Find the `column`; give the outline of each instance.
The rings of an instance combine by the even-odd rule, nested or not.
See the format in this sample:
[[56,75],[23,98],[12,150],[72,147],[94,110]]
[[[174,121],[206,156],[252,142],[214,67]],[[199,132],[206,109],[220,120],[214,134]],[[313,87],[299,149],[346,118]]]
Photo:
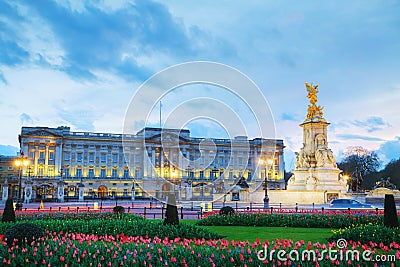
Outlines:
[[33,146],[35,147],[35,151],[34,154],[35,152],[34,165],[34,171],[33,176],[37,176],[38,174],[38,164],[39,150],[39,146],[37,145]]
[[3,189],[2,194],[2,202],[6,202],[6,201],[8,198],[8,181],[6,177],[4,184],[3,185],[2,191]]
[[60,143],[57,141],[55,148],[56,152],[55,150],[55,174],[58,173],[58,176],[62,176],[61,175],[60,171],[63,165],[62,164],[62,143]]
[[148,175],[147,170],[148,172],[148,158],[147,149],[144,145],[143,152],[143,178],[147,177]]
[[48,144],[46,144],[45,149],[45,163],[44,172],[44,176],[48,176],[48,164],[49,152],[49,148]]
[[28,181],[25,181],[24,197],[24,201],[25,203],[29,203],[31,202],[32,194],[32,182]]
[[78,201],[84,201],[84,186],[83,184],[79,184],[78,187],[79,192],[78,197]]
[[61,181],[57,183],[57,197],[59,202],[64,202],[64,182]]
[[155,169],[156,164],[155,155],[155,147],[152,147],[151,154],[151,158],[152,172],[154,179],[157,179],[157,175]]

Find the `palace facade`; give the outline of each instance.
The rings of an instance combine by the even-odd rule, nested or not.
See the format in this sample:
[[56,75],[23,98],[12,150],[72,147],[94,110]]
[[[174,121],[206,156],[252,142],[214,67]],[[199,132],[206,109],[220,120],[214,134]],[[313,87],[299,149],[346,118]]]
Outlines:
[[[19,139],[21,151],[31,164],[22,168],[22,178],[23,196],[25,202],[48,200],[66,201],[75,199],[80,200],[104,198],[119,199],[129,199],[155,197],[161,199],[173,190],[181,200],[214,200],[216,195],[229,195],[230,190],[235,186],[240,178],[244,178],[251,190],[263,190],[263,181],[267,181],[268,189],[285,189],[284,175],[283,140],[257,138],[249,140],[246,136],[238,136],[231,139],[213,139],[192,137],[187,129],[144,128],[135,134],[123,134],[80,132],[74,132],[64,125],[56,128],[42,127],[22,127]],[[3,192],[7,181],[3,181]]]

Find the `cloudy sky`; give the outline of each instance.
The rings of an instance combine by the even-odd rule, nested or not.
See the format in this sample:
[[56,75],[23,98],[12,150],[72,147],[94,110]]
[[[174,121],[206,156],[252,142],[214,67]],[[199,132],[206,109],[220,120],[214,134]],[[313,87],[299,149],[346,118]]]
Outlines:
[[[298,123],[304,121],[308,102],[303,81],[319,84],[318,104],[324,106],[324,115],[329,123],[329,143],[338,159],[348,146],[359,146],[378,151],[382,160],[398,159],[400,155],[400,9],[399,1],[208,1],[17,1],[0,0],[0,154],[15,154],[18,146],[18,135],[22,126],[70,126],[73,131],[122,132],[125,113],[132,98],[142,83],[161,70],[179,63],[194,61],[211,61],[228,65],[248,76],[260,89],[268,102],[275,121],[275,137],[285,139],[286,169],[293,169],[293,152],[302,147],[302,133]],[[214,121],[202,119],[188,124],[195,136],[224,136],[223,127]],[[172,92],[186,100],[190,96],[213,97],[221,101],[229,98],[215,88],[189,86],[186,90]],[[163,99],[165,113],[174,108],[177,96]]]

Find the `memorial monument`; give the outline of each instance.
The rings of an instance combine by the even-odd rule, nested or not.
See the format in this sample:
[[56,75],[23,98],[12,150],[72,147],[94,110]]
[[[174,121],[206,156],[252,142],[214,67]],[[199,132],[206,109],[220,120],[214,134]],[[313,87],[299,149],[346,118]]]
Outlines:
[[339,194],[347,192],[347,182],[341,174],[341,170],[337,166],[333,153],[328,144],[327,128],[329,124],[323,116],[323,107],[316,105],[317,101],[318,85],[313,85],[306,82],[305,83],[310,103],[308,106],[307,115],[305,121],[300,125],[303,130],[303,147],[296,154],[295,169],[292,176],[288,181],[287,190],[289,191],[324,192],[324,202],[328,202],[330,198],[339,197]]

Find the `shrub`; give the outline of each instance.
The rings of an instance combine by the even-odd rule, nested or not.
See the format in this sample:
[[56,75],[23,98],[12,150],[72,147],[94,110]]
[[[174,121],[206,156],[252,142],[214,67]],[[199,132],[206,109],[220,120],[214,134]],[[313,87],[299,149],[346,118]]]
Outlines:
[[7,229],[5,233],[4,234],[4,238],[7,239],[7,243],[10,247],[14,241],[14,240],[18,240],[15,242],[20,245],[26,242],[28,244],[35,240],[36,240],[45,236],[45,233],[43,229],[39,226],[35,224],[29,223],[20,223],[14,225]]
[[15,212],[13,206],[13,200],[10,198],[9,197],[6,201],[4,211],[2,217],[2,222],[15,222],[16,218],[15,217]]
[[179,223],[178,212],[176,204],[176,201],[175,194],[172,193],[168,195],[168,202],[165,217],[164,221],[164,225],[178,225]]
[[394,197],[393,195],[387,194],[385,195],[384,208],[384,225],[387,227],[399,227],[397,214],[396,207]]
[[124,214],[125,212],[125,208],[122,206],[115,206],[113,209],[114,214]]
[[363,214],[365,215],[343,214],[291,214],[273,213],[275,214],[256,212],[258,213],[244,213],[236,212],[228,216],[221,216],[217,214],[211,215],[201,220],[197,221],[197,225],[208,226],[222,226],[226,225],[237,226],[255,226],[286,227],[300,227],[323,228],[341,228],[358,225],[364,225],[370,223],[378,225],[383,225],[383,216],[379,215],[371,215]]
[[226,207],[222,207],[219,212],[219,215],[230,215],[235,213],[235,211],[232,207],[228,206],[224,206]]

